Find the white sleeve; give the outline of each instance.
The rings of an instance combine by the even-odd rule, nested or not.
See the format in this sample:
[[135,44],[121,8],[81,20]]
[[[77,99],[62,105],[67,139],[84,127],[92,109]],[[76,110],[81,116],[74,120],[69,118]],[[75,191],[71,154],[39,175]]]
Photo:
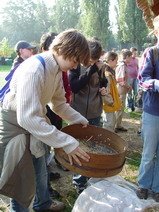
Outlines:
[[43,81],[42,77],[39,76],[41,75],[31,73],[27,73],[27,75],[23,74],[21,76],[19,81],[18,79],[17,90],[16,100],[17,102],[17,120],[20,126],[21,126],[29,132],[35,137],[41,141],[52,147],[57,148],[63,147],[66,153],[69,153],[75,149],[79,144],[77,140],[70,136],[56,129],[53,125],[49,125],[46,120],[43,112],[43,108],[41,102],[40,103],[41,95],[42,91],[43,93]]

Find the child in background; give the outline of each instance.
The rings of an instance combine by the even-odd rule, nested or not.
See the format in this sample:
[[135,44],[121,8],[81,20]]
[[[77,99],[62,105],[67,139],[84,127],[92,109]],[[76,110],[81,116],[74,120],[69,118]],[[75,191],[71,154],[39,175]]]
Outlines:
[[129,85],[133,88],[128,92],[127,99],[127,100],[129,111],[134,111],[136,106],[137,87],[137,83],[138,67],[137,50],[137,48],[133,47],[131,47],[130,50],[132,53],[132,58],[129,64],[128,65],[128,75]]
[[117,111],[116,114],[116,125],[115,132],[125,132],[128,130],[122,126],[122,120],[124,112],[125,106],[126,97],[127,93],[131,90],[131,87],[128,82],[128,64],[130,63],[132,56],[132,52],[130,50],[124,49],[121,52],[122,60],[117,67],[115,72],[116,72],[117,87],[120,97],[120,98],[122,102],[122,106],[121,110]]
[[107,91],[108,95],[110,95],[113,101],[112,100],[112,104],[110,104],[104,101],[103,104],[103,112],[105,116],[105,121],[103,124],[104,127],[114,132],[116,120],[115,111],[117,111],[121,109],[121,101],[119,97],[118,91],[116,86],[115,71],[116,70],[114,70],[117,64],[118,58],[118,57],[117,53],[113,52],[109,51],[111,52],[107,52],[104,57],[105,67],[104,65],[102,69],[103,75],[104,78],[105,76],[108,82],[107,87]]

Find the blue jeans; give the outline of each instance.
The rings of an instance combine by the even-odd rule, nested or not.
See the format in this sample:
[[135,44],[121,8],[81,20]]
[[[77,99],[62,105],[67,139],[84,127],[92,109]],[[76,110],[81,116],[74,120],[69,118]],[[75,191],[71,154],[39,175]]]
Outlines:
[[143,112],[142,119],[142,129],[143,145],[143,149],[141,162],[139,170],[139,174],[138,179],[139,187],[152,190],[153,192],[158,193],[159,191],[159,116],[156,116]]
[[137,89],[137,79],[135,79],[129,78],[128,80],[129,84],[132,88],[132,90],[128,92],[127,96],[128,108],[131,108],[133,111],[135,109],[136,103]]
[[96,117],[98,118],[88,119],[90,125],[100,126],[100,121],[101,117]]
[[[73,177],[73,185],[74,185],[82,189],[84,189],[86,186],[87,182],[89,178],[81,175],[75,174]],[[100,117],[99,117],[92,119],[88,119],[90,125],[100,126]]]
[[[33,162],[35,170],[36,180],[36,193],[33,205],[33,209],[37,210],[41,210],[48,209],[52,203],[52,201],[50,198],[50,196],[48,188],[48,175],[46,165],[46,161],[45,156],[39,157],[41,158],[35,158],[33,155]],[[29,209],[27,208],[22,207],[18,202],[13,199],[11,200],[11,204],[10,211],[13,212],[29,212]]]

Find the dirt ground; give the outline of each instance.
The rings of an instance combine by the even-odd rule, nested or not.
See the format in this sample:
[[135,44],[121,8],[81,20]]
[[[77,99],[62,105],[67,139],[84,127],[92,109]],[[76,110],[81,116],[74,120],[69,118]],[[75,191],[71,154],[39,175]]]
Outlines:
[[124,127],[128,129],[129,130],[125,133],[118,133],[122,138],[128,142],[128,146],[130,151],[133,150],[135,150],[141,152],[142,150],[142,143],[141,136],[137,134],[138,130],[140,130],[141,125],[140,124],[140,120],[138,119],[130,118],[130,114],[128,113],[126,113],[124,119],[123,118],[123,123]]
[[[128,142],[128,146],[129,146],[128,150],[130,151],[134,151],[141,152],[142,150],[142,145],[141,136],[137,134],[137,132],[140,128],[140,120],[138,119],[130,118],[130,114],[128,113],[126,113],[123,120],[123,126],[127,128],[129,130],[125,133],[118,133],[119,137],[120,136]],[[60,173],[61,177],[60,179],[56,181],[52,184],[55,189],[61,194],[62,198],[62,200],[64,199],[67,204],[72,208],[73,206],[71,202],[69,197],[72,192],[75,192],[74,188],[72,184],[72,177],[73,173],[69,171],[67,172],[60,169],[58,167],[54,161],[52,159],[51,168],[55,173],[56,171]],[[0,207],[3,205],[6,205],[5,206],[9,204],[9,198],[7,198],[3,196],[0,195]],[[126,165],[125,165],[122,172],[127,172],[127,170]],[[135,171],[134,175],[138,174]],[[0,211],[4,211],[6,210],[2,210],[0,209]]]

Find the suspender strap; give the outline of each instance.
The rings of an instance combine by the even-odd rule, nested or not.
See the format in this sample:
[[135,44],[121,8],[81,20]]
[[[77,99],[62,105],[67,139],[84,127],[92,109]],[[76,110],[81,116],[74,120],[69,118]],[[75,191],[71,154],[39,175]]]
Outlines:
[[39,55],[36,55],[36,58],[40,61],[44,68],[45,70],[45,61],[43,57]]

